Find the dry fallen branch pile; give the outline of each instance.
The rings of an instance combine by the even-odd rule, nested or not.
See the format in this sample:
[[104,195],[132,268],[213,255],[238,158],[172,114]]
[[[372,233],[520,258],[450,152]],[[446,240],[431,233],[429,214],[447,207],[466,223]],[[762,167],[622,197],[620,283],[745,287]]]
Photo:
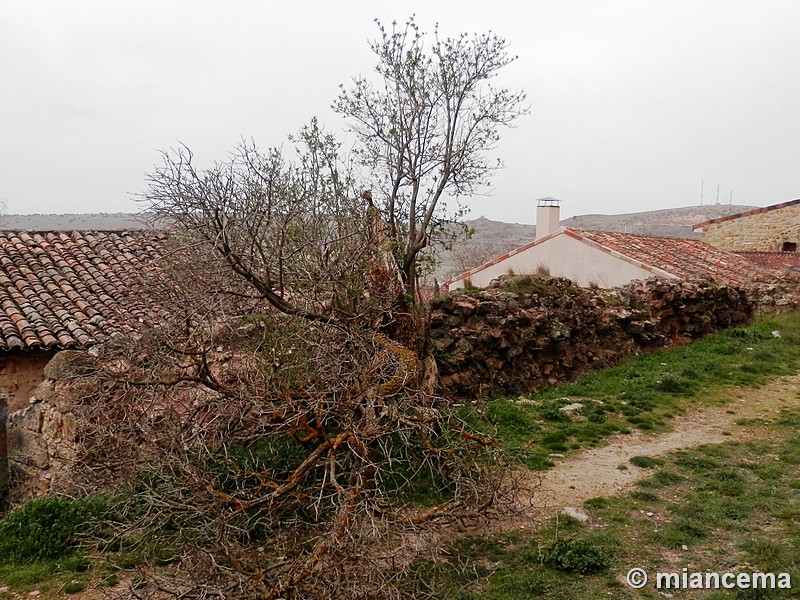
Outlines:
[[[110,343],[98,355],[91,402],[74,408],[83,418],[84,464],[93,466],[89,478],[130,495],[119,533],[133,543],[162,545],[175,553],[176,568],[185,578],[170,582],[174,589],[221,596],[298,597],[354,596],[381,588],[383,595],[402,594],[403,571],[411,561],[408,532],[479,513],[490,506],[499,490],[496,479],[488,476],[490,439],[471,432],[440,409],[436,398],[416,388],[418,361],[415,353],[381,335],[360,338],[334,328],[321,328],[295,318],[274,314],[213,331],[203,345],[178,345],[163,330],[141,340]],[[281,332],[286,349],[278,355],[270,339]]]

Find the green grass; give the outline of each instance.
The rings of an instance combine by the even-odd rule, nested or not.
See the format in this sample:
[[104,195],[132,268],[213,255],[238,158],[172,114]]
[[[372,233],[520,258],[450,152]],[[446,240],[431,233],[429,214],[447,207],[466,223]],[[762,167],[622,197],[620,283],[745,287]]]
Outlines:
[[145,563],[160,564],[158,559],[169,550],[165,543],[153,544],[144,552],[141,543],[135,543],[126,538],[107,545],[103,556],[89,555],[89,546],[82,541],[109,534],[98,524],[118,518],[119,498],[96,496],[75,499],[64,497],[45,496],[27,501],[0,518],[0,586],[9,588],[8,594],[0,593],[0,600],[11,599],[38,589],[42,598],[62,598],[66,594],[78,594],[92,584],[96,587],[113,587],[121,581],[118,575],[119,566],[111,563],[122,563],[131,568]]
[[73,499],[61,497],[41,497],[26,502],[0,519],[0,582],[23,590],[40,582],[50,580],[49,588],[58,583],[65,586],[83,585],[81,581],[72,582],[76,575],[86,572],[90,566],[89,560],[79,546],[79,537],[90,529],[92,522],[109,509],[109,498],[96,496],[83,499]]
[[635,466],[642,468],[652,468],[656,466],[660,466],[664,464],[663,460],[651,457],[645,456],[635,456],[631,458],[630,457],[629,462]]
[[[724,391],[739,387],[757,387],[778,376],[794,373],[800,368],[800,314],[796,312],[762,319],[750,326],[737,328],[705,337],[687,346],[631,357],[615,367],[585,376],[571,383],[556,387],[546,386],[539,391],[521,398],[499,398],[455,409],[458,415],[479,430],[493,431],[500,444],[529,468],[539,470],[553,466],[551,454],[561,454],[582,447],[600,444],[607,437],[635,429],[656,433],[667,430],[666,420],[694,406],[722,403]],[[568,413],[560,408],[577,401],[582,407]],[[772,336],[773,329],[781,332],[781,338]]]
[[[428,562],[422,570],[434,597],[449,600],[512,600],[542,597],[580,600],[601,597],[634,598],[661,598],[652,587],[636,592],[622,585],[622,576],[634,565],[650,570],[677,570],[689,564],[700,570],[729,571],[747,565],[747,569],[791,573],[793,580],[800,583],[800,484],[796,477],[800,459],[799,414],[785,411],[776,418],[750,420],[747,425],[771,428],[769,442],[734,442],[673,453],[666,458],[634,457],[630,462],[653,473],[623,497],[589,499],[583,506],[592,519],[586,524],[560,516],[536,532],[515,532],[487,540],[472,537],[469,546],[455,544],[447,550],[448,561]],[[532,469],[545,469],[553,464],[552,454],[601,443],[607,436],[636,429],[658,433],[666,429],[665,420],[698,407],[728,402],[734,388],[758,387],[779,376],[796,373],[800,367],[800,313],[790,313],[707,337],[690,345],[631,358],[616,367],[595,373],[563,386],[546,388],[522,398],[498,398],[460,410],[460,415],[479,428],[494,429],[499,443]],[[737,600],[791,596],[739,591],[686,596]],[[577,401],[583,406],[567,413],[560,408]],[[454,582],[434,591],[430,581]],[[580,572],[580,564],[597,564]],[[773,337],[772,330],[780,330],[781,338]]]
[[[538,597],[581,600],[609,597],[628,599],[641,598],[664,598],[650,585],[637,592],[620,583],[630,567],[640,567],[650,572],[680,570],[690,564],[692,570],[725,572],[741,570],[790,574],[795,588],[800,580],[800,486],[797,482],[800,442],[796,437],[800,416],[785,412],[768,426],[767,442],[731,442],[672,453],[650,468],[655,472],[630,493],[621,496],[589,499],[582,506],[591,519],[586,524],[559,516],[537,531],[511,533],[488,540],[473,536],[468,544],[454,543],[447,551],[447,567],[429,565],[429,573],[458,584],[441,588],[435,597],[444,600],[519,600]],[[672,597],[741,600],[745,598],[798,598],[797,592],[740,590],[699,593],[677,592]]]

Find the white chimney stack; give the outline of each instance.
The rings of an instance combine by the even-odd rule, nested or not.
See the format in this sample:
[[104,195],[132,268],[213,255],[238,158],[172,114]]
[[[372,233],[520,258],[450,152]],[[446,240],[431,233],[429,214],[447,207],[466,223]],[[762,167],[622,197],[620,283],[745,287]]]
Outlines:
[[536,239],[537,241],[559,230],[560,228],[560,200],[550,197],[537,199],[536,230]]

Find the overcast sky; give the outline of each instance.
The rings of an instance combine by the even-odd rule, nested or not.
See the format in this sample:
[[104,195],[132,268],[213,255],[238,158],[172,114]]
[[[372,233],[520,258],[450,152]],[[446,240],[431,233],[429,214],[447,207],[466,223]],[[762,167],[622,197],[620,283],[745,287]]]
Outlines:
[[659,0],[395,1],[341,0],[297,1],[117,0],[0,0],[0,197],[8,200],[8,213],[127,212],[143,208],[131,198],[145,189],[144,176],[159,160],[158,151],[185,142],[201,160],[223,158],[243,136],[265,147],[277,145],[314,115],[332,132],[342,132],[345,123],[329,109],[340,85],[375,65],[367,42],[378,34],[374,19],[404,21],[412,12],[427,31],[438,21],[443,34],[492,30],[506,38],[518,60],[499,77],[503,85],[526,90],[532,113],[503,135],[498,151],[506,167],[495,176],[489,196],[470,199],[471,216],[515,222],[533,222],[535,199],[550,195],[563,200],[562,216],[587,213],[619,213],[699,204],[703,180],[705,204],[720,201],[763,206],[800,197],[800,0]]

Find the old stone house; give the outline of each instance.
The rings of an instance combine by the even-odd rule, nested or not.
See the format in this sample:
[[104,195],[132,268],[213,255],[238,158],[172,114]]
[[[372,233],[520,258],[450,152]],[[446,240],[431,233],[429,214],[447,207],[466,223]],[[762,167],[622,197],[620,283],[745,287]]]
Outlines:
[[655,276],[670,279],[686,279],[696,277],[709,277],[726,284],[738,285],[762,277],[779,275],[781,271],[767,265],[759,265],[745,257],[720,249],[700,240],[585,230],[559,226],[559,202],[551,197],[538,200],[537,215],[537,236],[536,240],[445,282],[447,289],[452,290],[467,286],[486,287],[492,280],[509,273],[522,274],[545,273],[570,279],[580,286],[614,287]]
[[[42,447],[41,434],[44,427],[60,428],[63,424],[56,412],[50,413],[41,392],[47,366],[59,352],[71,350],[84,350],[116,334],[128,334],[157,318],[154,306],[146,300],[151,275],[157,273],[156,263],[161,255],[166,234],[142,230],[81,232],[38,232],[12,231],[0,232],[0,488],[4,487],[9,457],[22,470],[46,467],[50,454],[58,449]],[[3,439],[5,423],[3,415],[8,413],[7,438]]]
[[719,249],[740,252],[764,252],[768,253],[781,252],[797,252],[800,241],[800,199],[789,201],[710,220],[693,226],[694,231],[702,233],[703,240]]

